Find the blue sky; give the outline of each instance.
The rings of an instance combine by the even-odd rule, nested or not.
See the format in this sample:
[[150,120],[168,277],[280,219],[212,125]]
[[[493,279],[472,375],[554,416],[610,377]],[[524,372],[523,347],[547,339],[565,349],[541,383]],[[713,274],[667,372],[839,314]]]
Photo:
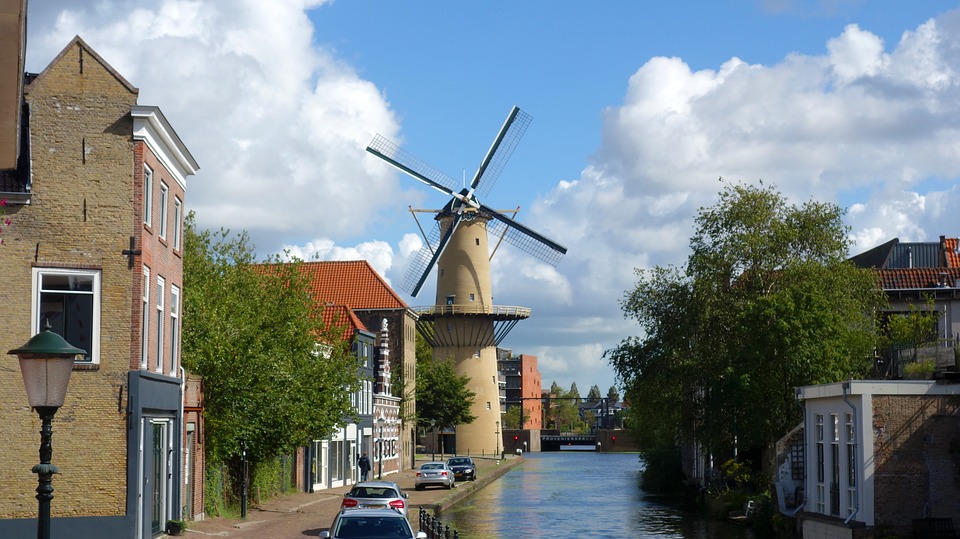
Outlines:
[[[408,207],[437,208],[447,200],[368,155],[364,148],[378,132],[452,177],[472,175],[511,107],[517,105],[534,119],[485,204],[497,208],[522,207],[518,219],[565,245],[570,252],[556,268],[543,266],[515,248],[498,251],[493,263],[495,304],[531,306],[533,318],[517,325],[503,345],[539,357],[544,384],[610,387],[616,381],[602,354],[638,329],[620,313],[618,301],[635,282],[634,268],[683,263],[697,208],[712,204],[721,186],[716,179],[774,184],[794,202],[815,199],[845,206],[854,254],[895,237],[905,241],[930,241],[958,235],[954,208],[960,205],[960,14],[957,2],[736,0],[728,2],[465,2],[185,0],[30,0],[27,70],[40,71],[77,34],[140,90],[140,104],[160,106],[202,167],[190,181],[186,203],[203,227],[248,230],[263,256],[285,248],[305,258],[366,259],[397,288],[420,240]],[[432,304],[434,289],[428,285],[417,299],[404,296],[410,305]]]

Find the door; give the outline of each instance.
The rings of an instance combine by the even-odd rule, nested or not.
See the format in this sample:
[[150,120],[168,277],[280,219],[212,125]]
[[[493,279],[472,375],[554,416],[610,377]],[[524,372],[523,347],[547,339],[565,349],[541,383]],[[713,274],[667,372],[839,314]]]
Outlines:
[[168,422],[164,421],[151,421],[152,431],[151,459],[152,467],[150,475],[151,488],[148,492],[152,495],[152,503],[151,530],[154,535],[161,533],[166,522],[168,501],[168,493],[167,477],[168,473],[167,458],[167,448]]

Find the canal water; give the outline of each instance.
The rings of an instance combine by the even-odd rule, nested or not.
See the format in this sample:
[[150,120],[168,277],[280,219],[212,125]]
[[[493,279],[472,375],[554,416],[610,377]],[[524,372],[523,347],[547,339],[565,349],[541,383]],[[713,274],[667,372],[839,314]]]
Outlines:
[[441,514],[443,523],[458,531],[460,539],[523,539],[557,537],[620,538],[749,539],[753,535],[744,527],[704,518],[664,503],[645,494],[639,486],[639,476],[644,464],[636,454],[581,452],[526,453],[524,462],[474,495]]

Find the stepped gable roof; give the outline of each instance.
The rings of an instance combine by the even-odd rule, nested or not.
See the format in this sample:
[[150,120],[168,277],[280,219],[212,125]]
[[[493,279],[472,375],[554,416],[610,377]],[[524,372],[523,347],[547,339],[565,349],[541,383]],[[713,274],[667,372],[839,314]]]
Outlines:
[[381,310],[408,309],[407,305],[366,260],[356,260],[354,261],[323,261],[303,262],[300,266],[300,271],[308,277],[311,293],[316,300],[346,306],[354,310]]
[[944,268],[915,268],[893,269],[880,269],[876,271],[883,290],[915,289],[956,288],[960,279],[960,268]]

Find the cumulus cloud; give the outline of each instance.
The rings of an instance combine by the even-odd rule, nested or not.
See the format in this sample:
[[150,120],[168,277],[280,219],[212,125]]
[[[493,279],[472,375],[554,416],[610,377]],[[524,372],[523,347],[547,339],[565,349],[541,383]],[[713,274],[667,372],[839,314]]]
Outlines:
[[[574,180],[562,181],[522,210],[519,219],[570,249],[558,268],[551,268],[508,246],[498,252],[492,263],[495,302],[533,307],[533,316],[512,331],[509,342],[516,351],[538,355],[546,384],[555,379],[566,387],[585,372],[608,370],[601,354],[637,329],[620,313],[618,301],[635,283],[635,268],[684,263],[697,209],[714,203],[722,186],[717,179],[775,184],[791,201],[833,201],[849,209],[846,219],[859,252],[896,237],[906,241],[933,241],[940,235],[956,235],[955,208],[960,207],[960,11],[954,10],[904,32],[897,43],[885,42],[868,28],[853,24],[823,43],[823,54],[790,54],[767,66],[732,57],[710,69],[692,69],[683,57],[635,57],[636,70],[623,84],[622,103],[603,109],[600,147],[582,149],[588,164]],[[80,0],[68,3],[30,2],[28,70],[39,71],[77,34],[141,91],[140,104],[159,105],[201,165],[200,173],[189,181],[187,201],[201,227],[245,229],[263,253],[287,251],[304,259],[366,258],[388,280],[398,284],[422,242],[418,234],[406,234],[394,245],[402,205],[424,201],[426,193],[363,151],[376,132],[400,142],[401,126],[383,91],[314,37],[308,10],[321,8],[322,1],[193,0]],[[765,4],[779,13],[795,13],[802,2],[776,0]],[[414,305],[434,301],[430,280]]]

